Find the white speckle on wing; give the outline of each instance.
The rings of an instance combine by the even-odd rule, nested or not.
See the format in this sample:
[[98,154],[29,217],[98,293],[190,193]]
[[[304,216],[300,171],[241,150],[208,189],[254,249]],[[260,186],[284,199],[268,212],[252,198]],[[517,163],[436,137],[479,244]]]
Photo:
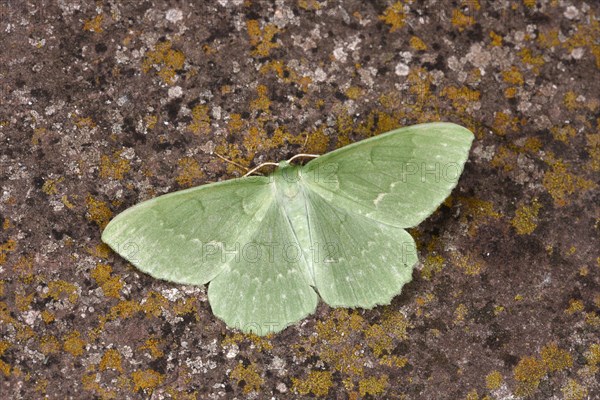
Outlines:
[[374,206],[375,204],[376,208],[381,201],[386,195],[388,193],[380,193],[374,201]]

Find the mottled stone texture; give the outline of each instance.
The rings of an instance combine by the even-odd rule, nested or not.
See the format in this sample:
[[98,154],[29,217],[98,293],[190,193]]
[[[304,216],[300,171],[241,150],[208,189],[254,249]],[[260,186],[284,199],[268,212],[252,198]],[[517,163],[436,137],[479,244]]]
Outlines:
[[[209,2],[151,1],[18,0],[0,3],[0,386],[1,398],[104,399],[302,398],[507,399],[518,398],[600,399],[600,191],[600,7],[596,1],[521,0],[481,1],[286,1],[222,0]],[[204,287],[182,287],[145,276],[100,243],[101,229],[113,215],[142,200],[185,187],[237,176],[243,171],[213,155],[214,151],[244,166],[283,159],[300,152],[320,153],[401,126],[440,119],[468,126],[477,136],[459,187],[437,212],[412,232],[418,241],[421,261],[410,284],[389,306],[368,310],[331,309],[321,303],[315,315],[275,336],[262,338],[232,332],[211,314]]]

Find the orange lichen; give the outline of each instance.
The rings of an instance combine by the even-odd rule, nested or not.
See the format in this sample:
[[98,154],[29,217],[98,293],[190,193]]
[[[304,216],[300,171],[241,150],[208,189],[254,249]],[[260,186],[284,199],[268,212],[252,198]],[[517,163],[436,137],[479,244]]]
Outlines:
[[529,48],[524,48],[517,53],[521,58],[524,63],[532,66],[532,71],[536,74],[540,74],[540,68],[546,63],[542,55],[534,56]]
[[309,85],[313,82],[311,77],[309,76],[300,75],[296,70],[287,65],[281,60],[273,60],[263,65],[260,69],[261,73],[265,74],[271,71],[276,73],[279,79],[288,84],[296,84],[303,92],[307,92]]
[[272,343],[268,340],[269,336],[265,337],[259,336],[253,333],[244,334],[237,332],[228,335],[222,342],[221,345],[224,347],[229,346],[234,344],[239,345],[242,343],[250,343],[252,347],[254,347],[256,351],[271,350],[273,347]]
[[100,361],[99,366],[100,371],[109,370],[113,370],[118,371],[122,373],[123,372],[122,363],[122,359],[121,355],[118,350],[114,349],[108,349],[103,355]]
[[43,310],[41,313],[41,317],[44,322],[44,323],[49,324],[55,321],[56,318],[55,315],[47,310]]
[[251,364],[246,367],[241,363],[240,363],[231,371],[230,376],[231,378],[236,380],[238,385],[241,386],[241,382],[244,382],[243,388],[243,392],[246,394],[253,392],[258,392],[260,388],[264,382],[264,379],[260,375],[257,368],[254,364]]
[[502,46],[503,42],[503,40],[502,36],[492,31],[490,31],[489,35],[492,40],[491,43],[492,46],[498,47]]
[[293,387],[299,394],[304,395],[311,393],[316,396],[321,397],[327,396],[333,384],[332,373],[328,371],[316,371],[314,370],[309,372],[307,378],[305,379],[292,378]]
[[144,345],[140,346],[139,349],[142,350],[148,350],[153,358],[158,358],[163,357],[164,353],[160,348],[161,341],[159,339],[155,338],[150,338],[145,341]]
[[63,295],[67,295],[70,302],[74,304],[78,300],[79,296],[78,291],[78,287],[74,284],[61,280],[56,280],[48,283],[48,292],[44,296],[45,298],[50,297],[57,301],[61,299]]
[[330,138],[326,135],[324,131],[324,127],[318,127],[314,132],[310,133],[306,133],[307,137],[306,144],[306,149],[309,153],[316,154],[322,154],[326,152],[329,146]]
[[16,241],[12,239],[8,239],[5,243],[0,244],[0,265],[2,265],[6,260],[7,254],[12,252],[15,251],[16,247]]
[[193,158],[189,157],[184,157],[178,161],[179,167],[179,173],[176,180],[179,185],[183,187],[190,187],[201,182],[204,177],[204,173],[202,170],[198,161]]
[[531,205],[523,204],[516,210],[515,217],[511,220],[511,224],[515,229],[519,235],[528,235],[532,233],[536,229],[538,221],[538,213],[542,206],[539,204],[538,200],[534,198]]
[[465,112],[471,103],[479,101],[480,97],[480,92],[476,90],[472,90],[465,86],[461,87],[451,85],[443,88],[441,92],[441,96],[447,97],[452,100],[453,107],[460,112]]
[[88,211],[87,218],[91,221],[96,223],[99,227],[103,229],[108,223],[112,217],[112,212],[108,206],[107,203],[100,200],[95,199],[92,195],[86,195],[86,203]]
[[475,24],[475,19],[473,16],[464,14],[458,9],[454,9],[452,14],[452,18],[451,20],[453,25],[457,27],[460,32],[461,32],[466,28],[471,26]]
[[378,378],[374,377],[370,377],[362,380],[359,383],[359,393],[363,398],[367,395],[376,396],[381,395],[387,388],[389,386],[388,377],[387,375],[383,375]]
[[109,297],[120,298],[120,291],[124,285],[121,279],[115,276],[111,276],[112,268],[110,265],[102,264],[97,264],[96,268],[92,270],[90,274],[93,279],[95,279],[102,289],[105,296]]
[[119,318],[126,319],[131,317],[138,312],[142,311],[142,307],[136,302],[132,300],[125,300],[120,302],[111,308],[104,320],[114,320]]
[[494,121],[493,125],[494,129],[494,133],[499,134],[497,135],[503,136],[510,131],[514,132],[518,130],[520,119],[517,117],[512,117],[508,114],[503,112],[496,112]]
[[502,75],[505,82],[515,85],[522,86],[524,83],[524,79],[522,74],[518,69],[517,67],[513,65],[509,70],[502,71]]
[[115,151],[111,156],[105,155],[101,156],[100,170],[99,175],[101,179],[107,179],[111,178],[114,179],[119,180],[123,179],[124,175],[130,170],[130,162],[126,159],[121,156],[122,151]]
[[410,46],[415,50],[420,51],[424,51],[428,49],[427,45],[420,38],[416,36],[412,36],[409,42]]
[[155,317],[159,317],[162,313],[164,309],[168,309],[169,305],[169,301],[161,294],[152,290],[141,302],[141,310],[145,312],[147,315],[151,315]]
[[[3,375],[7,377],[10,376],[11,367],[9,364],[2,360],[0,360],[0,371]],[[4,354],[7,349],[11,346],[9,342],[5,341],[0,341],[0,357]]]
[[210,133],[211,129],[211,119],[209,113],[209,106],[202,104],[195,106],[192,110],[192,121],[187,128],[192,132],[198,135],[206,135]]
[[406,16],[404,12],[404,4],[400,1],[399,1],[387,7],[383,14],[378,18],[391,27],[389,32],[394,32],[404,26]]
[[84,351],[85,342],[81,339],[81,335],[79,331],[73,331],[67,335],[63,339],[63,349],[69,353],[76,357],[83,355]]
[[498,371],[493,371],[487,375],[486,378],[486,387],[490,390],[495,390],[499,388],[500,388],[501,384],[502,384],[503,378],[502,374]]
[[134,371],[131,375],[134,385],[134,390],[137,391],[149,389],[154,389],[163,382],[164,376],[158,372],[151,369],[142,370]]
[[258,85],[256,90],[257,90],[258,97],[256,99],[252,100],[250,105],[253,110],[260,110],[264,112],[264,113],[268,113],[270,108],[271,102],[267,95],[268,94],[268,90],[267,86],[263,85]]
[[279,44],[274,40],[276,34],[280,32],[280,30],[276,25],[272,24],[266,25],[261,29],[259,20],[248,20],[246,23],[247,31],[250,39],[250,43],[255,49],[250,53],[254,56],[267,57],[272,49],[279,47]]
[[100,15],[97,15],[93,18],[85,21],[84,23],[83,30],[86,31],[94,32],[99,33],[103,31],[102,24],[102,23],[104,19],[104,15],[102,14],[98,14]]
[[181,51],[172,49],[172,45],[171,41],[164,41],[156,44],[154,50],[147,52],[142,64],[142,71],[146,73],[153,68],[157,69],[159,77],[167,84],[173,84],[176,76],[176,71],[183,68],[185,61],[185,55]]

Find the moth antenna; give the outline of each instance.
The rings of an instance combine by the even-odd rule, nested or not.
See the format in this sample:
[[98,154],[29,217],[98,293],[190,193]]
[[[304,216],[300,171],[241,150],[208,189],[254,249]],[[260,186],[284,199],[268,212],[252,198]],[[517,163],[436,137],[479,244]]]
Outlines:
[[246,171],[250,170],[246,167],[240,164],[226,158],[218,153],[214,152],[215,155],[223,160],[236,166]]
[[316,158],[320,156],[321,155],[312,154],[300,153],[302,154],[297,154],[293,156],[288,160],[286,161],[290,162],[294,160],[295,159],[302,157]]
[[244,177],[248,176],[251,174],[264,166],[273,165],[273,166],[277,166],[279,165],[278,163],[270,162],[264,162],[266,163],[262,163],[245,174]]

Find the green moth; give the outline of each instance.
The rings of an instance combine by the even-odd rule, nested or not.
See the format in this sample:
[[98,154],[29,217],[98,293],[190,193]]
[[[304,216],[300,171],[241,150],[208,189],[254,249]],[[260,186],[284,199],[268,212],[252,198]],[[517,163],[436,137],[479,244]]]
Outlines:
[[439,122],[416,125],[395,130],[352,144],[318,157],[303,165],[290,164],[290,160],[278,163],[278,167],[270,176],[251,176],[208,184],[160,196],[131,207],[114,218],[103,231],[102,240],[136,267],[154,277],[182,284],[202,285],[208,283],[208,297],[213,313],[230,327],[261,335],[279,331],[315,312],[319,297],[331,307],[371,308],[389,303],[411,279],[412,271],[418,260],[415,242],[405,228],[414,227],[434,212],[456,185],[474,138],[469,130],[456,124]]

